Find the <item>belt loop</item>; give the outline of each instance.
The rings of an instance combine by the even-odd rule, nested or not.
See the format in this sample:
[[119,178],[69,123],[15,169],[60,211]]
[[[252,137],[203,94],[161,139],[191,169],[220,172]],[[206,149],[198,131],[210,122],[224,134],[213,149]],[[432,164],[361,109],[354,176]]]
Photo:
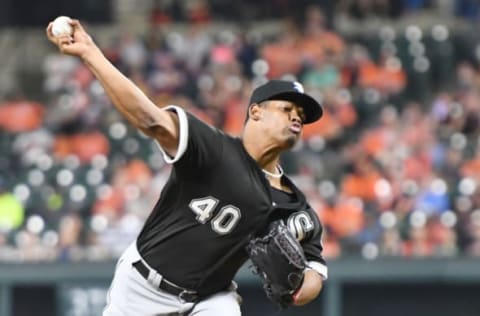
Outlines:
[[162,276],[159,273],[152,269],[148,269],[149,273],[148,274],[148,279],[147,279],[150,284],[156,288],[159,288],[160,284],[162,280]]
[[145,279],[152,287],[156,289],[160,289],[185,301],[186,302],[198,302],[199,298],[199,294],[195,291],[185,289],[163,278],[163,276],[155,270],[151,268],[142,260],[139,260],[131,264]]

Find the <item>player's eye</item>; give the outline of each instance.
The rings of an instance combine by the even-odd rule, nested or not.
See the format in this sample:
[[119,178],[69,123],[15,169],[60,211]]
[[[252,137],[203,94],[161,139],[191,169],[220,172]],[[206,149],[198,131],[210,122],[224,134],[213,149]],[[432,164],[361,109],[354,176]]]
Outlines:
[[304,123],[306,118],[304,113],[302,112],[298,114],[300,115],[299,116],[301,120],[302,124]]
[[[305,115],[302,109],[298,108],[297,110],[297,114],[300,119],[301,119],[302,123],[302,125],[305,120]],[[292,106],[285,106],[283,109],[285,112],[290,113],[294,111],[294,107]]]

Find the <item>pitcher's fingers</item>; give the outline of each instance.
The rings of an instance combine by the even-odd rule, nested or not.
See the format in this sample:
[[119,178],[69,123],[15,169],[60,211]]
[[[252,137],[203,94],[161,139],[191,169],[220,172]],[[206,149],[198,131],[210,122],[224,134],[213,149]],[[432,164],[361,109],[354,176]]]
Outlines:
[[48,39],[53,42],[56,43],[56,39],[52,32],[53,21],[52,23],[51,21],[46,28],[46,34]]
[[78,19],[73,19],[70,21],[70,25],[75,29],[73,30],[79,30],[83,32],[85,32],[85,30]]
[[57,38],[57,40],[59,45],[63,47],[63,46],[68,45],[74,42],[72,36],[68,35],[63,35]]

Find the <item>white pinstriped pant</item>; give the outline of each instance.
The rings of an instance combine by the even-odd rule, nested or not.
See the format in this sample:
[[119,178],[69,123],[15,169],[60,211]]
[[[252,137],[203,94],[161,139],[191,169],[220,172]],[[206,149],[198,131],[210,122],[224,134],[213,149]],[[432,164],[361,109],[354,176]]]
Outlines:
[[102,316],[184,316],[241,316],[239,301],[239,296],[235,289],[218,293],[196,303],[186,302],[176,296],[159,289],[155,286],[161,279],[161,275],[152,271],[148,281],[142,277],[138,271],[131,264],[141,259],[137,249],[135,241],[126,249],[118,261],[110,288],[107,295],[107,303]]

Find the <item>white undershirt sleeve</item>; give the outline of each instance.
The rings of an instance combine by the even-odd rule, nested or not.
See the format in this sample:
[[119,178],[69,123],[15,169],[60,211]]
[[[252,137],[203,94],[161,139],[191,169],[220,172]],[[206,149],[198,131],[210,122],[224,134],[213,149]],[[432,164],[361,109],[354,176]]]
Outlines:
[[164,108],[164,110],[172,111],[176,112],[179,120],[179,141],[177,151],[175,157],[172,157],[168,155],[158,142],[156,142],[161,152],[166,163],[172,164],[179,160],[183,155],[187,149],[189,129],[188,128],[188,121],[187,116],[185,112],[181,107],[174,105],[169,105]]
[[328,267],[325,265],[319,262],[315,261],[309,261],[307,264],[307,270],[314,270],[321,275],[321,276],[323,280],[327,280],[328,278]]

